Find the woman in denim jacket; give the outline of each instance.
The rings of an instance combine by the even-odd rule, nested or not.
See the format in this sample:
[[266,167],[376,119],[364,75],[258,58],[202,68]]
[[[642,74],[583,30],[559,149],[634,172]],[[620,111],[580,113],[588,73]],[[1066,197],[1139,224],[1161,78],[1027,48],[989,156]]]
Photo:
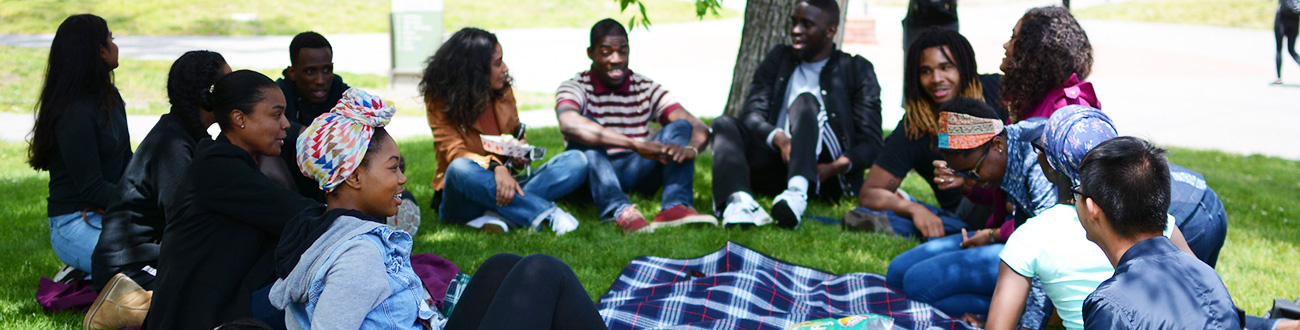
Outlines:
[[379,99],[351,88],[331,112],[316,119],[299,138],[296,159],[306,176],[316,179],[327,194],[328,207],[307,208],[287,225],[276,251],[278,281],[271,287],[270,300],[275,307],[286,310],[285,319],[288,329],[334,328],[449,329],[505,328],[512,329],[605,329],[604,323],[586,292],[566,264],[545,254],[529,256],[498,255],[486,260],[468,284],[450,318],[443,318],[430,305],[429,295],[410,265],[411,235],[386,226],[383,218],[397,213],[406,179],[401,169],[402,158],[395,142],[383,129],[396,111]]

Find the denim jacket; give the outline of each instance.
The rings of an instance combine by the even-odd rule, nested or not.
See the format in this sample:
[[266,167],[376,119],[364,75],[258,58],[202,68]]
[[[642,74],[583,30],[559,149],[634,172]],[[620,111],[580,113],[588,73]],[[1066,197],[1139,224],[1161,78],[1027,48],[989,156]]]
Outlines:
[[[351,328],[423,329],[426,321],[436,328],[440,328],[443,319],[430,305],[429,296],[410,264],[411,236],[405,232],[394,230],[384,225],[342,215],[303,255],[288,277],[276,280],[270,295],[272,304],[286,311],[286,325],[291,329]],[[388,281],[376,281],[385,277]]]

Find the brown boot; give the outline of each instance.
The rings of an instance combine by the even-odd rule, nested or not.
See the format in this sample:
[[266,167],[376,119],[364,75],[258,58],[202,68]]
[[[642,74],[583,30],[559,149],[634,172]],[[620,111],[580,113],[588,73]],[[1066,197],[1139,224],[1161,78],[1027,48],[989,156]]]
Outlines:
[[83,329],[106,329],[137,328],[141,327],[150,307],[152,296],[152,291],[144,290],[128,276],[118,273],[105,286],[87,313],[83,321]]

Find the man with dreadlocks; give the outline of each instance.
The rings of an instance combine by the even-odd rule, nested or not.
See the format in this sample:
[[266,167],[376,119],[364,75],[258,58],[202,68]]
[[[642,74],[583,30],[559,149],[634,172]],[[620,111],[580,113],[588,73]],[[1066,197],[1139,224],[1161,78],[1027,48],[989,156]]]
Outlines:
[[[990,210],[967,201],[958,189],[940,189],[933,181],[934,161],[943,159],[935,148],[934,138],[937,131],[937,109],[941,104],[958,97],[983,101],[996,110],[999,117],[1005,122],[1008,116],[999,96],[1000,75],[978,75],[974,53],[970,43],[959,33],[950,29],[932,28],[921,32],[908,50],[904,70],[904,117],[886,140],[884,148],[876,159],[860,191],[859,207],[846,215],[846,222],[854,227],[889,231],[904,237],[919,236],[933,238],[955,233],[964,228],[982,228]],[[924,204],[899,191],[901,180],[913,169],[930,183],[939,207]]]
[[[723,224],[729,226],[760,226],[775,222],[782,227],[793,228],[798,225],[810,194],[832,199],[853,195],[862,183],[864,170],[869,167],[881,145],[880,89],[872,64],[860,56],[852,56],[836,49],[833,41],[840,15],[838,4],[832,0],[799,0],[791,17],[791,45],[778,45],[771,50],[757,69],[743,107],[737,117],[722,116],[713,122],[715,156],[713,167],[714,207],[723,217]],[[781,193],[774,199],[770,217],[750,195],[751,191],[766,194]]]

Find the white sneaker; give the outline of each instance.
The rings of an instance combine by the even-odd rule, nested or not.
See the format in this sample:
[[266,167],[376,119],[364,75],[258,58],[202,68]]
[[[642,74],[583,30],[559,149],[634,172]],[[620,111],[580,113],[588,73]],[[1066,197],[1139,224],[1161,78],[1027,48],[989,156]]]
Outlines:
[[802,215],[807,207],[807,194],[799,191],[786,190],[775,198],[772,207],[772,214],[775,219],[778,226],[785,228],[794,229],[800,224]]
[[505,221],[493,212],[487,212],[487,213],[466,223],[469,227],[480,229],[478,230],[493,233],[504,233],[509,231],[509,227]]
[[563,210],[557,207],[548,217],[552,230],[559,236],[577,229],[579,225],[579,223],[577,219]]
[[749,194],[742,192],[735,192],[728,198],[728,202],[722,214],[723,218],[722,222],[723,226],[728,228],[735,227],[754,227],[767,225],[772,223],[772,219],[754,199]]

